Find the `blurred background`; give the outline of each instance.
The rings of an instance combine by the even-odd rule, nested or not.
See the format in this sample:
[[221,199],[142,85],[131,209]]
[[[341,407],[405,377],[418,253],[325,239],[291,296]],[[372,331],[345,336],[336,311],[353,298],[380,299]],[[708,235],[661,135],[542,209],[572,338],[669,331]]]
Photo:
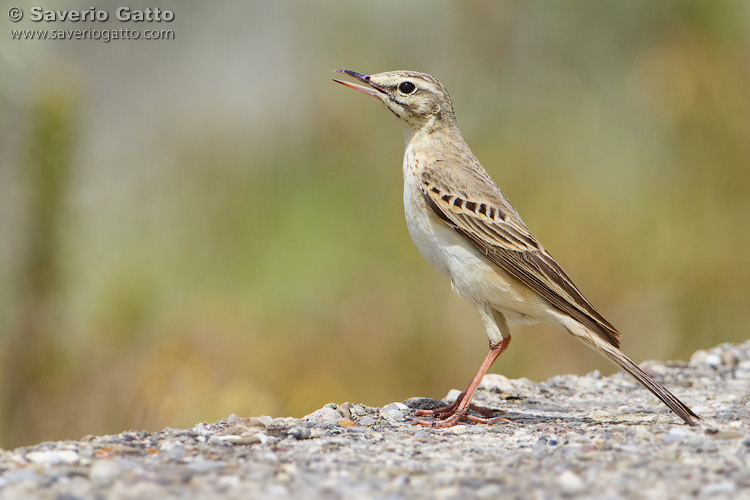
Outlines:
[[[329,81],[337,67],[372,73],[396,69],[420,70],[437,76],[451,92],[465,139],[531,228],[598,309],[623,332],[623,350],[634,359],[688,359],[694,350],[748,338],[750,295],[750,3],[744,1],[506,2],[184,1],[127,1],[131,9],[157,7],[175,12],[172,23],[122,24],[115,19],[116,1],[96,3],[111,15],[108,23],[32,23],[26,3],[3,1],[0,61],[0,447],[127,430],[190,426],[230,415],[302,416],[329,402],[360,402],[377,406],[415,396],[440,397],[467,384],[486,353],[487,339],[478,317],[422,259],[411,242],[403,219],[401,165],[404,145],[399,123],[375,102]],[[539,325],[515,327],[512,346],[491,371],[540,381],[559,373],[614,372],[614,367],[564,333]],[[10,29],[87,29],[173,29],[174,40],[10,40]],[[38,2],[48,9],[89,9],[90,2]],[[22,22],[11,23],[5,14],[17,4],[27,12]]]

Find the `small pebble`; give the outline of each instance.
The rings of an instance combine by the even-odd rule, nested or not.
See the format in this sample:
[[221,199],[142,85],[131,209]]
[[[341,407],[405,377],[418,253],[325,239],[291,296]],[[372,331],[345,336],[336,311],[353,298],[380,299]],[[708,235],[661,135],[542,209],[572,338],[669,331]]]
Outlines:
[[30,482],[35,482],[40,479],[40,475],[35,471],[31,469],[22,469],[16,469],[0,474],[0,487],[5,485],[27,481]]
[[169,449],[163,450],[162,455],[167,459],[173,461],[177,461],[182,460],[186,453],[185,447],[179,444],[172,446]]
[[112,483],[117,477],[121,475],[124,469],[120,462],[114,459],[105,459],[93,463],[89,471],[89,478],[95,485],[102,486],[106,486]]
[[290,435],[297,440],[305,440],[310,438],[312,434],[310,428],[305,426],[297,426],[290,430]]
[[730,495],[735,493],[737,489],[737,485],[732,481],[724,481],[722,482],[708,484],[702,487],[698,495],[699,498],[703,498],[710,497],[714,495]]
[[567,470],[558,476],[557,481],[563,494],[568,495],[575,495],[581,492],[583,489],[584,484],[582,479],[575,473],[569,470]]
[[463,392],[456,389],[451,389],[448,393],[444,399],[444,400],[448,402],[452,402],[456,401],[461,394]]
[[241,424],[247,427],[260,427],[265,428],[270,426],[275,423],[273,417],[267,416],[263,416],[259,417],[252,417],[245,419],[238,419],[233,422],[233,424]]
[[370,417],[364,417],[360,419],[359,418],[358,425],[363,426],[372,426],[376,424],[377,422],[374,418]]
[[313,423],[319,423],[317,424],[326,423],[337,424],[345,419],[337,410],[327,406],[326,406],[304,417],[303,420]]
[[409,407],[399,402],[395,402],[387,405],[382,408],[381,413],[383,416],[390,420],[402,420],[406,417],[404,416],[411,411]]
[[662,439],[665,443],[669,443],[681,441],[684,441],[687,437],[685,433],[678,431],[671,431],[671,432],[663,436]]
[[218,461],[210,460],[198,460],[198,461],[191,463],[187,465],[187,469],[196,472],[205,472],[226,467],[226,463]]
[[80,457],[77,453],[71,450],[51,450],[49,451],[36,451],[27,453],[25,458],[32,462],[40,464],[72,464],[78,461]]
[[346,429],[348,433],[362,433],[367,432],[370,430],[368,428],[359,426],[350,426],[346,428]]

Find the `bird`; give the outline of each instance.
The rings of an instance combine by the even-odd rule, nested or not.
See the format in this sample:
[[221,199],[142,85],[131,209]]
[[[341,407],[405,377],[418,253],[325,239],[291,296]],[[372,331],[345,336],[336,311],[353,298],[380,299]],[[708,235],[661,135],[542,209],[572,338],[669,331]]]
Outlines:
[[457,123],[451,98],[440,80],[426,73],[398,70],[369,75],[349,70],[333,70],[351,77],[366,85],[336,79],[332,81],[364,93],[382,103],[403,125],[406,146],[403,163],[404,192],[403,197],[407,227],[414,244],[427,262],[450,281],[452,288],[478,311],[489,339],[489,352],[470,384],[453,403],[439,408],[417,410],[417,415],[431,417],[414,420],[417,424],[438,428],[451,427],[464,420],[488,424],[506,420],[489,409],[473,406],[470,401],[488,369],[509,345],[511,338],[509,323],[547,323],[567,332],[626,371],[664,403],[688,425],[695,426],[700,417],[623,353],[620,349],[620,332],[595,309],[561,267],[528,228],[516,210],[466,144]]

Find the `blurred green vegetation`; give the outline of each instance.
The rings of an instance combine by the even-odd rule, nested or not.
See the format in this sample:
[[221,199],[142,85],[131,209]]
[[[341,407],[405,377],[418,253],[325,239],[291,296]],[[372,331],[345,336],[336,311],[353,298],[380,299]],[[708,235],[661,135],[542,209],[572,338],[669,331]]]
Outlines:
[[[451,91],[464,137],[536,234],[604,315],[622,330],[624,351],[636,360],[687,358],[695,349],[746,339],[750,313],[750,74],[750,5],[745,2],[504,2],[351,4],[343,2],[229,2],[211,7],[163,2],[176,13],[174,42],[8,42],[0,51],[0,141],[0,395],[0,447],[138,428],[181,427],[234,414],[302,416],[330,401],[361,401],[375,406],[417,395],[438,397],[467,384],[486,352],[487,339],[475,312],[420,257],[406,232],[401,203],[402,140],[397,122],[375,104],[328,81],[336,67],[368,72],[410,68],[435,74]],[[512,348],[495,364],[494,372],[540,380],[562,372],[615,371],[604,360],[560,332],[545,326],[516,326]]]

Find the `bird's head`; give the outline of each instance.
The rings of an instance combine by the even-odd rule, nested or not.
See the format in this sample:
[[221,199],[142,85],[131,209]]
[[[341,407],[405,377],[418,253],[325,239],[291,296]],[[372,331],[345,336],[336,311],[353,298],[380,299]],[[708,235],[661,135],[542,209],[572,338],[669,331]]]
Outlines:
[[338,72],[346,74],[368,85],[368,87],[335,79],[333,80],[338,83],[362,92],[380,101],[405,124],[407,130],[414,132],[421,130],[429,132],[454,124],[455,120],[452,102],[448,93],[442,84],[435,78],[427,74],[408,71],[393,71],[380,73],[372,75],[363,74],[348,70],[335,70]]

